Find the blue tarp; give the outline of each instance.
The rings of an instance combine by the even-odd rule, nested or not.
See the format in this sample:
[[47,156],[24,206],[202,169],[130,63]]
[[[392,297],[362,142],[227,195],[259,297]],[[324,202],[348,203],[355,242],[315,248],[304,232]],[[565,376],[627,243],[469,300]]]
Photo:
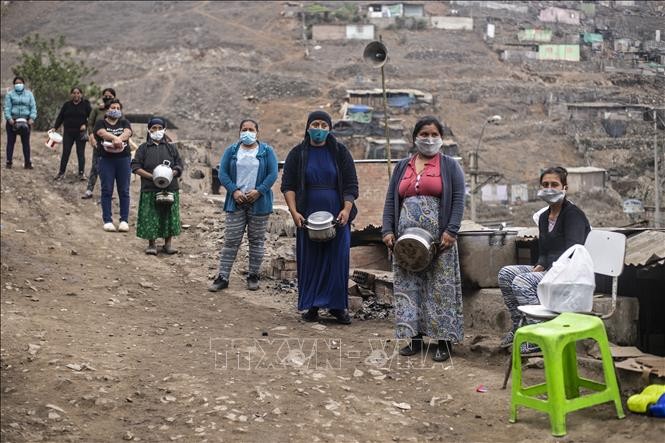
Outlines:
[[392,107],[401,108],[407,108],[411,106],[411,105],[415,103],[415,98],[408,95],[395,95],[387,97],[388,106]]
[[372,109],[370,106],[359,104],[348,105],[348,112],[350,113],[367,112],[371,110]]

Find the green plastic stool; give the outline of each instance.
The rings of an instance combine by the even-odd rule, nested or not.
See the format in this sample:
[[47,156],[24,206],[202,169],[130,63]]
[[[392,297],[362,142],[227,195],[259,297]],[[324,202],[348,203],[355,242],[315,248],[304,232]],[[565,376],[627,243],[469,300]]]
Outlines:
[[[512,387],[510,417],[509,422],[514,423],[517,419],[517,407],[523,406],[549,413],[552,435],[558,437],[566,435],[566,413],[608,402],[614,402],[619,420],[625,417],[605,329],[602,320],[591,315],[571,313],[563,313],[554,319],[546,322],[522,327],[516,331],[513,343],[512,366],[514,373]],[[576,341],[583,339],[593,339],[598,343],[602,357],[605,384],[579,377],[577,370]],[[543,352],[546,383],[522,388],[522,379],[520,346],[524,341],[538,344]],[[580,396],[580,387],[596,391],[588,395]],[[544,394],[548,397],[544,400],[536,397]]]

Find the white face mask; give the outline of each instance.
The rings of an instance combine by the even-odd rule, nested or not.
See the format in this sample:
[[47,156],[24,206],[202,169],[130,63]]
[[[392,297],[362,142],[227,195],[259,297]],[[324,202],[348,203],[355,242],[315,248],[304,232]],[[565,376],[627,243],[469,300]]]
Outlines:
[[438,153],[443,143],[442,139],[440,137],[428,138],[423,138],[417,137],[415,143],[418,152],[428,157],[433,156]]
[[565,191],[551,188],[543,188],[538,191],[537,196],[546,202],[551,205],[558,203],[564,199],[565,195]]
[[158,131],[150,132],[150,136],[152,140],[157,141],[157,142],[162,140],[165,134],[165,130],[156,130]]

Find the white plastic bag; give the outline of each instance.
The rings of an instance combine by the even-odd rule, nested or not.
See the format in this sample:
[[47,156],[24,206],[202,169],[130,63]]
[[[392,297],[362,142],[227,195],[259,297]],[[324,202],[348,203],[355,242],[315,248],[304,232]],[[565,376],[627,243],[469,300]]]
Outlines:
[[540,282],[537,288],[537,294],[540,301],[545,308],[557,312],[591,312],[593,305],[593,295],[595,288],[595,278],[592,257],[583,245],[577,244],[567,249],[553,264]]

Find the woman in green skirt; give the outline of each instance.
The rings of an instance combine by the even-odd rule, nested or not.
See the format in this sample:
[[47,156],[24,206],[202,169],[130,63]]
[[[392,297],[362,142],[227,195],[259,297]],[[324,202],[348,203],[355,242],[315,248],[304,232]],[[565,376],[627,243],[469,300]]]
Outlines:
[[[132,171],[141,177],[141,191],[136,232],[138,237],[148,240],[148,246],[144,252],[149,255],[157,255],[156,238],[163,238],[165,242],[162,251],[167,254],[174,254],[179,251],[172,246],[172,238],[180,233],[181,226],[179,212],[179,191],[178,178],[181,177],[184,165],[176,146],[166,134],[166,121],[160,117],[152,117],[148,123],[148,133],[147,140],[139,146],[131,163]],[[158,187],[153,180],[153,171],[158,166],[164,164],[165,160],[169,162],[173,172],[173,177],[167,187],[163,188]]]

